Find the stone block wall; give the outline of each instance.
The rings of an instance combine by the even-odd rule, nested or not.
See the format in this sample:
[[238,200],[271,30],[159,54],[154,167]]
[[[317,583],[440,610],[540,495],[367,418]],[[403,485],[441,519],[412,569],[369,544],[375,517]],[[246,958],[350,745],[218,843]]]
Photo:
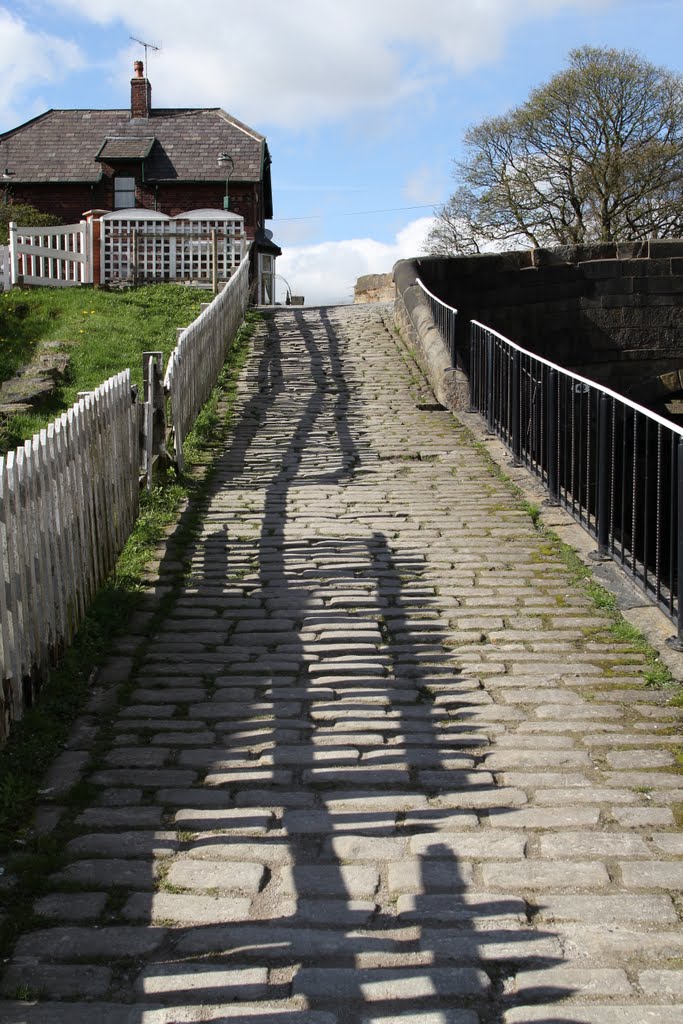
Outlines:
[[386,274],[375,274],[363,276],[357,279],[354,289],[354,303],[365,303],[392,302],[395,297],[395,289],[392,273]]
[[468,322],[477,319],[534,352],[638,398],[638,389],[643,381],[683,366],[683,239],[524,251],[451,258],[424,257],[410,262],[427,287],[459,312],[458,349],[466,368]]

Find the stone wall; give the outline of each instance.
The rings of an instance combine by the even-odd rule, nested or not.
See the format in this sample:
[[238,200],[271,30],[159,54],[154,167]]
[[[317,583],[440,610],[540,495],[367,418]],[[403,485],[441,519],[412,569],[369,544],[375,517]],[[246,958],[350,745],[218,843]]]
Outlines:
[[354,303],[364,303],[393,302],[395,297],[395,290],[392,273],[380,274],[366,275],[358,278],[354,290]]
[[652,240],[648,242],[522,251],[445,259],[430,256],[409,262],[428,288],[459,311],[458,349],[466,370],[468,322],[477,319],[538,354],[637,397],[642,382],[683,367],[683,240]]
[[437,400],[446,408],[453,410],[466,410],[469,406],[469,388],[467,376],[459,366],[456,370],[452,365],[450,353],[435,324],[424,292],[416,282],[416,261],[401,261],[394,266],[394,276],[396,296],[394,304],[394,318],[401,340],[424,373]]

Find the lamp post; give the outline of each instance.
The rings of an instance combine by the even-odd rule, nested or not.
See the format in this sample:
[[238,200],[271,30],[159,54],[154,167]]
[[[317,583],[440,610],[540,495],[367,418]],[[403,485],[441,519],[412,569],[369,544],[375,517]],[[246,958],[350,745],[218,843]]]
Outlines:
[[229,182],[234,170],[234,160],[227,152],[223,152],[218,157],[218,165],[226,169],[226,188],[223,203],[224,210],[229,210]]

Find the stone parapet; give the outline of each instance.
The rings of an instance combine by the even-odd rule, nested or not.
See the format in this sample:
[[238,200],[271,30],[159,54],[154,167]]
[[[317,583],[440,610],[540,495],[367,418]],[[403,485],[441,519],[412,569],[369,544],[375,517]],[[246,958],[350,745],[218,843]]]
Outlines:
[[395,299],[395,291],[392,273],[386,274],[377,274],[365,275],[357,279],[354,291],[354,304],[366,303],[391,302]]
[[416,261],[406,260],[395,264],[393,276],[396,290],[394,309],[395,321],[403,339],[428,380],[437,400],[445,407],[454,411],[469,408],[469,385],[467,376],[461,370],[454,367],[448,350],[435,323],[428,303],[424,293],[417,283]]
[[398,268],[410,266],[413,281],[417,277],[447,304],[459,310],[456,340],[459,366],[466,372],[468,364],[468,321],[477,319],[527,348],[566,367],[610,383],[639,400],[639,382],[644,378],[676,370],[682,364],[681,341],[683,334],[683,239],[652,240],[648,241],[524,250],[453,258],[424,257],[398,263],[393,273],[404,303],[408,270]]

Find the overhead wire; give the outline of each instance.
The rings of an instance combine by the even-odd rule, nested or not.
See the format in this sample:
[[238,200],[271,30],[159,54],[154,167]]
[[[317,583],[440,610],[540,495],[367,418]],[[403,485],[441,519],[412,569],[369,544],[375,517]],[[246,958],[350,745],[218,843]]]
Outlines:
[[411,206],[370,210],[337,212],[333,214],[323,214],[278,218],[272,218],[272,223],[282,223],[290,221],[295,221],[319,219],[323,219],[327,216],[358,216],[426,209],[433,210],[436,206],[441,205],[437,202]]

